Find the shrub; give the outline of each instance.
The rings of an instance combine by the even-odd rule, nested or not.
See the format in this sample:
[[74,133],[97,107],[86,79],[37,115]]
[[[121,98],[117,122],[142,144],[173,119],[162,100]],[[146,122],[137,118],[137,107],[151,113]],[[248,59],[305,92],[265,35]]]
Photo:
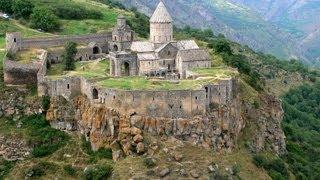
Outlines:
[[152,158],[148,157],[144,159],[144,163],[146,167],[151,168],[155,166],[156,165],[156,161]]
[[0,179],[4,179],[5,177],[11,170],[14,166],[15,163],[11,161],[7,161],[3,159],[0,156]]
[[254,155],[253,157],[253,161],[255,165],[259,167],[263,167],[266,166],[266,165],[268,162],[266,158],[264,157],[266,156],[260,155]]
[[26,174],[27,175],[31,177],[40,177],[44,175],[49,171],[55,171],[57,167],[56,166],[55,164],[47,162],[40,162],[36,164],[31,167],[25,172]]
[[76,169],[74,168],[70,165],[65,165],[63,168],[66,173],[71,176],[74,176],[76,173]]
[[45,112],[46,111],[50,108],[50,96],[42,96],[42,106]]
[[40,29],[44,31],[54,31],[59,29],[60,25],[58,19],[51,10],[48,9],[43,7],[38,7],[34,9],[32,14],[31,15],[31,27],[36,29]]
[[232,168],[233,175],[237,176],[240,172],[241,168],[239,164],[234,164]]
[[34,6],[32,2],[28,0],[14,0],[12,6],[12,8],[13,12],[16,17],[21,18],[29,19],[31,13],[32,13]]
[[13,13],[12,8],[13,1],[11,0],[0,0],[0,10],[6,13],[12,14]]
[[106,179],[112,175],[113,169],[112,165],[108,164],[99,164],[101,165],[96,165],[88,167],[84,172],[84,175],[85,179],[89,180],[93,180]]
[[94,10],[90,10],[82,6],[74,4],[69,3],[65,4],[58,4],[53,6],[52,8],[56,16],[57,16],[63,19],[79,20],[86,19],[101,19],[103,15],[101,12]]

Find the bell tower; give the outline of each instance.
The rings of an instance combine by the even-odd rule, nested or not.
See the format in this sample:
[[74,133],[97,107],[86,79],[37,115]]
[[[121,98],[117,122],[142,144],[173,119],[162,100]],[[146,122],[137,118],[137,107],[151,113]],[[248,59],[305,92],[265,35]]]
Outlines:
[[150,19],[150,39],[149,41],[153,43],[157,43],[162,44],[160,43],[165,43],[173,41],[173,22],[172,18],[164,4],[162,0],[161,0],[151,18]]

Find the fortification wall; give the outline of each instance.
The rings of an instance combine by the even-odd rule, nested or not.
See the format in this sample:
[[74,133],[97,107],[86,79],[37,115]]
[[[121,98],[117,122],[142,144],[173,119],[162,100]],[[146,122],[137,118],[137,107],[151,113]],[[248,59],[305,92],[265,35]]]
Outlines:
[[21,47],[22,49],[35,48],[47,48],[57,46],[63,46],[66,42],[70,41],[78,43],[84,43],[88,44],[91,42],[101,43],[105,43],[110,40],[112,39],[112,37],[111,33],[106,33],[102,34],[95,34],[76,36],[62,36],[58,37],[42,38],[23,38],[21,43]]
[[114,89],[110,89],[97,86],[84,78],[80,77],[68,77],[58,80],[47,80],[45,85],[43,87],[47,89],[48,96],[62,96],[68,100],[80,93],[87,96],[91,103],[102,105],[116,110],[120,112],[136,114],[154,117],[177,118],[186,118],[198,115],[204,115],[209,110],[211,102],[222,105],[226,105],[232,102],[232,101],[236,96],[234,90],[236,86],[237,82],[235,79],[229,79],[223,80],[217,84],[210,84],[199,90],[179,90],[157,91],[152,91],[134,90],[130,91]]
[[44,49],[52,47],[63,46],[66,42],[70,41],[75,42],[81,44],[88,44],[92,42],[98,43],[100,47],[105,53],[108,49],[107,48],[107,42],[112,40],[112,35],[109,31],[109,33],[101,33],[85,35],[71,36],[55,36],[51,37],[31,38],[22,38],[21,33],[19,32],[16,32],[12,33],[7,33],[6,36],[6,49],[11,52],[15,52],[24,49],[36,48],[40,49],[44,48]]

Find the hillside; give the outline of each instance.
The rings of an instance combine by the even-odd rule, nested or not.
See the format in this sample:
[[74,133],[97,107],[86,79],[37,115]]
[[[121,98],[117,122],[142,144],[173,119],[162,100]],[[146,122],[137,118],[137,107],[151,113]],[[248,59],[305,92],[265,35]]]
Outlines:
[[[210,51],[215,69],[238,68],[240,72],[240,94],[242,114],[246,126],[239,138],[236,149],[228,153],[223,152],[215,153],[210,149],[191,145],[174,138],[156,138],[146,132],[145,141],[152,147],[147,156],[129,156],[116,162],[111,161],[110,149],[101,149],[97,152],[93,152],[89,143],[76,133],[65,133],[52,129],[44,120],[43,116],[28,116],[26,112],[30,109],[35,111],[44,110],[48,103],[45,99],[37,98],[34,93],[34,87],[28,87],[17,90],[11,87],[4,87],[1,79],[1,103],[13,106],[13,111],[4,111],[0,116],[0,140],[9,139],[8,144],[14,144],[13,149],[22,149],[21,153],[32,154],[21,160],[12,162],[0,159],[0,179],[13,177],[17,179],[29,178],[50,179],[58,178],[79,179],[92,179],[111,176],[115,179],[144,178],[159,178],[159,170],[166,170],[166,166],[172,170],[170,175],[172,179],[197,176],[221,179],[231,178],[236,179],[276,179],[287,178],[294,175],[299,176],[295,172],[297,166],[304,173],[301,177],[315,177],[316,174],[307,174],[309,166],[313,165],[309,156],[303,160],[295,155],[294,158],[302,161],[295,167],[291,159],[273,154],[274,143],[278,149],[282,148],[279,140],[282,135],[280,125],[282,110],[278,98],[292,88],[298,87],[304,82],[311,85],[320,78],[318,73],[309,69],[297,61],[281,61],[275,57],[256,52],[249,48],[222,37],[215,36],[211,32],[185,28],[186,29],[176,29],[175,34],[176,39],[194,39]],[[61,30],[45,33],[29,28],[29,24],[23,21],[1,21],[5,26],[1,29],[2,33],[9,31],[22,31],[25,36],[32,37],[45,35],[70,34],[83,34],[107,30],[115,24],[115,18],[118,13],[124,14],[130,22],[134,30],[143,38],[148,37],[148,19],[138,12],[121,9],[121,6],[108,3],[104,4],[86,0],[72,0],[73,4],[90,9],[98,9],[104,13],[101,19],[84,19],[79,20],[58,18],[62,23]],[[306,98],[310,101],[310,107],[319,105],[312,102],[313,96],[301,97],[290,103],[301,111],[307,111],[310,115],[314,109],[307,110],[301,108],[302,105],[297,102]],[[63,101],[58,106],[54,106],[48,111],[54,112],[62,109],[65,115],[71,112],[70,103]],[[35,1],[41,6],[54,3],[58,4],[69,3],[69,0],[43,0]],[[291,119],[287,114],[286,124],[289,134],[292,129],[299,129],[295,125],[295,121],[288,125]],[[98,68],[88,73],[103,73],[103,67],[107,63],[99,63]],[[299,148],[296,152],[295,145],[300,142],[294,141],[288,150],[304,155]],[[96,115],[102,112],[97,110],[86,117],[103,118]],[[317,155],[318,149],[309,148],[312,154]],[[319,126],[315,123],[314,128],[309,127],[310,133]],[[0,50],[0,60],[4,56],[4,52]],[[51,105],[57,105],[58,101],[51,102]],[[304,92],[298,91],[290,93],[299,94]],[[306,142],[305,139],[301,139],[300,143]],[[295,140],[294,137],[290,137],[290,141]],[[269,105],[275,102],[275,107]],[[154,154],[149,159],[149,153]],[[288,94],[285,99],[290,99]],[[305,131],[302,127],[299,131]],[[4,114],[9,114],[6,118]],[[29,147],[33,147],[32,151]]]
[[[318,39],[318,12],[319,1],[312,1],[305,3],[297,1],[296,5],[301,3],[300,7],[289,9],[293,2],[289,1],[271,1],[215,0],[209,0],[191,1],[165,1],[168,5],[170,11],[177,22],[177,26],[183,26],[188,25],[199,28],[212,28],[217,33],[221,33],[234,41],[247,45],[257,51],[261,51],[270,54],[272,54],[280,58],[288,59],[292,58],[301,59],[311,65],[316,65],[319,57],[318,46],[319,48]],[[147,1],[143,0],[119,0],[129,7],[136,7],[142,12],[150,15],[155,6],[158,1],[156,0]],[[189,12],[193,12],[191,19]],[[289,12],[287,15],[283,12]]]
[[261,15],[266,21],[273,23],[280,27],[292,35],[298,42],[298,46],[304,50],[307,58],[314,61],[315,63],[319,63],[319,57],[320,53],[319,50],[320,42],[319,33],[320,21],[318,17],[320,16],[320,1],[318,0],[305,1],[299,0],[292,0],[270,1],[263,1],[241,0],[230,0],[233,2],[238,4],[249,8],[255,11]]

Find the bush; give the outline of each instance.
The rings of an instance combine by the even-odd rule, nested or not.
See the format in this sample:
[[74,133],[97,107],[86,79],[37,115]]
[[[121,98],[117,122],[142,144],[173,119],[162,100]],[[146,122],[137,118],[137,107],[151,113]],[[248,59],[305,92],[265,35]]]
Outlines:
[[4,158],[3,160],[0,156],[0,179],[4,179],[6,175],[10,173],[10,172],[14,166],[15,163],[11,161],[6,161]]
[[53,164],[48,162],[40,162],[34,165],[25,172],[26,174],[27,175],[31,177],[40,177],[44,175],[49,171],[55,171],[57,167]]
[[76,169],[74,168],[70,165],[65,165],[63,168],[66,173],[71,176],[74,176],[76,173]]
[[144,163],[146,167],[151,168],[155,166],[156,166],[156,161],[152,158],[148,157],[144,159]]
[[58,19],[51,10],[48,9],[43,7],[38,7],[34,9],[32,14],[31,15],[31,27],[36,29],[40,29],[44,31],[54,31],[59,29],[60,25]]
[[50,96],[42,96],[42,106],[45,112],[46,111],[50,108]]
[[58,4],[53,6],[52,8],[56,16],[57,16],[63,19],[79,20],[86,19],[101,19],[103,15],[101,12],[94,10],[90,10],[82,6],[74,4],[66,3],[68,4]]
[[267,160],[265,157],[266,156],[260,155],[254,155],[253,157],[253,161],[255,165],[259,167],[263,167],[266,166],[268,161]]
[[91,145],[91,144],[88,140],[87,142],[84,136],[82,136],[81,141],[81,147],[84,152],[90,156],[90,160],[89,161],[90,163],[94,163],[98,161],[100,159],[112,159],[112,151],[111,149],[102,147],[97,150],[98,151],[93,151]]
[[13,12],[16,17],[21,18],[29,19],[30,16],[33,10],[34,6],[32,2],[28,0],[13,0],[12,8]]
[[112,175],[113,169],[112,165],[108,164],[99,164],[101,165],[96,165],[86,168],[86,170],[84,172],[84,176],[86,180],[95,180],[106,179]]
[[13,13],[12,9],[13,1],[11,0],[0,0],[0,10],[6,13],[12,14]]

